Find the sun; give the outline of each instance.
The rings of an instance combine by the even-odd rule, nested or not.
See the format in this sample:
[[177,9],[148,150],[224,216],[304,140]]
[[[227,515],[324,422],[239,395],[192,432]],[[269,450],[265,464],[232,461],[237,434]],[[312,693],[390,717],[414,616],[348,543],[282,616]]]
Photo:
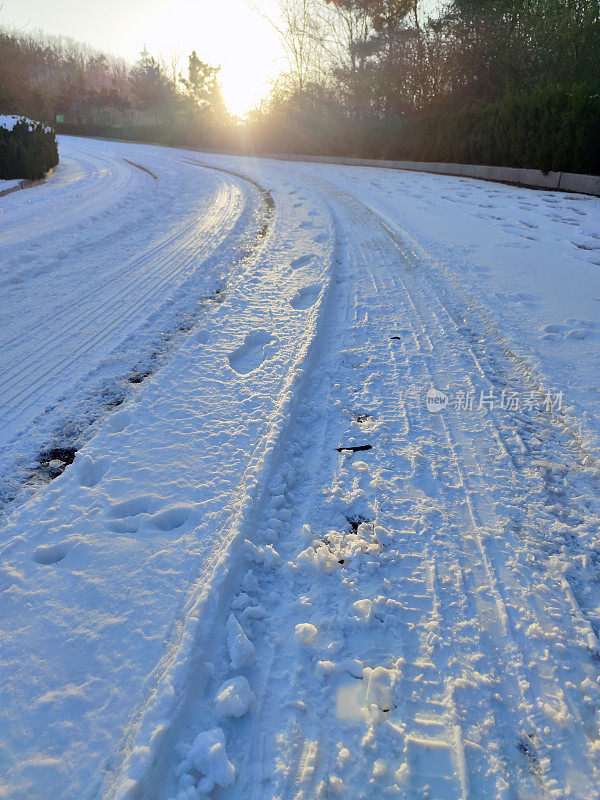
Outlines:
[[266,20],[242,5],[238,11],[238,16],[242,17],[235,25],[231,25],[221,32],[219,81],[226,106],[233,115],[242,117],[268,95],[275,78],[282,66],[282,54],[281,45],[273,28]]
[[231,114],[242,117],[269,93],[270,87],[284,63],[282,46],[275,28],[268,20],[277,13],[277,0],[260,0],[260,13],[254,6],[254,0],[221,0],[217,3],[203,0],[151,0],[150,7],[154,4],[158,10],[153,14],[147,14],[143,25],[137,33],[139,40],[145,42],[150,51],[164,54],[175,53],[180,54],[180,68],[185,72],[187,55],[194,49],[202,61],[220,67],[219,80],[224,101]]
[[229,68],[223,67],[219,75],[223,99],[228,111],[234,116],[243,117],[260,103],[269,93],[272,81],[270,77],[260,70],[246,70],[242,73],[236,64],[232,64]]

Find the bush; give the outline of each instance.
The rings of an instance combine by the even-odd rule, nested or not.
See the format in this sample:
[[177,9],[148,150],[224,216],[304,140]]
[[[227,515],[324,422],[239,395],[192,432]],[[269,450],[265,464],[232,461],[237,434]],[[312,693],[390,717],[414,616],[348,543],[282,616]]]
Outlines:
[[54,132],[41,123],[23,119],[17,122],[11,131],[0,126],[0,179],[41,179],[50,169],[58,164],[58,149]]
[[600,175],[600,95],[597,88],[585,86],[569,87],[547,87],[525,94],[505,96],[502,101],[488,106],[465,109],[455,113],[442,112],[416,115],[401,124],[396,143],[388,150],[390,158],[407,158],[419,161],[433,161],[524,168]]

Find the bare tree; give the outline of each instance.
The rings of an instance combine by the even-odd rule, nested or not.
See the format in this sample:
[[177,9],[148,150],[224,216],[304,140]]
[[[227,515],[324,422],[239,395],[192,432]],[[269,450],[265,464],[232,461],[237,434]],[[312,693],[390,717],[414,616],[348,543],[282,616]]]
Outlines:
[[278,0],[279,13],[277,19],[267,16],[255,5],[254,9],[270,22],[278,34],[284,50],[287,63],[287,70],[278,81],[278,89],[285,85],[287,91],[301,92],[324,75],[324,60],[325,52],[318,8],[321,0]]

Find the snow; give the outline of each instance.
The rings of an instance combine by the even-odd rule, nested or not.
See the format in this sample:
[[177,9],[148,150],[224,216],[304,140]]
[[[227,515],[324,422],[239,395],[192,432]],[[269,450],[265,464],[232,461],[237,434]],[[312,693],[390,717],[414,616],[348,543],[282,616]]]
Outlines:
[[313,645],[318,633],[317,627],[309,623],[300,623],[295,626],[295,636],[297,641],[305,646],[309,646]]
[[[12,131],[16,124],[20,122],[28,123],[30,129],[40,123],[27,118],[27,117],[16,115],[0,115],[0,126],[8,131]],[[50,130],[50,128],[46,126],[46,130]]]
[[238,669],[251,663],[254,659],[255,650],[253,645],[244,632],[235,615],[231,614],[227,622],[227,644],[229,653],[231,669]]
[[225,681],[218,690],[215,700],[219,713],[224,715],[238,718],[244,715],[248,710],[255,698],[247,679],[243,676],[238,676]]
[[[1,798],[222,798],[429,797],[433,798],[600,797],[599,556],[598,386],[600,200],[439,176],[206,155],[158,147],[63,138],[60,167],[44,186],[1,198],[2,371],[0,592]],[[564,393],[560,407],[524,402],[548,391]],[[443,408],[427,409],[431,389],[449,398]],[[270,213],[261,192],[244,175],[271,192],[275,205]]]
[[16,115],[0,115],[0,127],[1,127],[7,130],[12,131],[14,127],[18,122],[23,121],[27,121],[26,118]]
[[[179,790],[176,796],[176,800],[196,800],[201,796],[207,796],[215,786],[227,787],[233,784],[235,776],[235,768],[227,758],[224,736],[222,729],[216,728],[198,734],[177,770],[179,777]],[[201,776],[198,782],[196,775]]]

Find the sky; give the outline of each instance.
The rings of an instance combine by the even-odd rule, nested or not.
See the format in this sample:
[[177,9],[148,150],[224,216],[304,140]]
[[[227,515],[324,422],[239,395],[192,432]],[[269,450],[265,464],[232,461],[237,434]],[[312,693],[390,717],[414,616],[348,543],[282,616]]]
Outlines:
[[182,55],[178,66],[184,73],[187,69],[187,57],[194,48],[202,60],[221,67],[220,79],[225,100],[231,112],[242,115],[268,94],[270,84],[282,68],[283,55],[276,31],[264,16],[276,18],[277,0],[148,0],[102,0],[98,3],[90,3],[84,0],[0,0],[0,22],[5,26],[31,32],[40,29],[47,33],[67,36],[90,45],[100,50],[135,61],[144,45],[154,55],[161,54],[169,60],[173,52]]

